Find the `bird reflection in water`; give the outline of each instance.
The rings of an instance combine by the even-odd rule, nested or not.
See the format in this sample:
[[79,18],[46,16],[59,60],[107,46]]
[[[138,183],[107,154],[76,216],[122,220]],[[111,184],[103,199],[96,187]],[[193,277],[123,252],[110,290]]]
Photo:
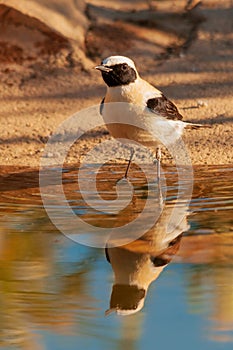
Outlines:
[[114,274],[114,281],[110,301],[110,308],[106,311],[106,315],[115,312],[119,315],[130,315],[137,312],[143,308],[148,289],[151,283],[157,279],[162,271],[171,261],[174,256],[178,251],[183,233],[188,230],[189,226],[186,219],[187,215],[187,206],[180,204],[178,216],[182,219],[177,223],[175,218],[171,216],[176,202],[167,202],[164,206],[162,213],[156,223],[151,229],[138,239],[125,245],[110,248],[106,246],[105,251],[107,260],[111,264]]

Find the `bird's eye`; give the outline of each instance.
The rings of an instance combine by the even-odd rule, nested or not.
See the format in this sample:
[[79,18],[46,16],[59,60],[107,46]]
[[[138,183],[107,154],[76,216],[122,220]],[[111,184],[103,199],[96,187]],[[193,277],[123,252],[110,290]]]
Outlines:
[[126,63],[122,65],[122,70],[126,70],[128,66]]

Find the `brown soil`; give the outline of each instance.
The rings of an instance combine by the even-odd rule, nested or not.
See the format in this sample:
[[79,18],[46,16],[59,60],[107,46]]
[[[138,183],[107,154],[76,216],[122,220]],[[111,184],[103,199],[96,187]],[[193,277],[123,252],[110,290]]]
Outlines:
[[[41,23],[36,29],[30,27],[30,39],[35,50],[30,54],[23,49],[22,42],[18,45],[12,40],[7,42],[0,36],[0,80],[1,106],[0,165],[29,166],[37,167],[49,136],[54,132],[61,122],[77,111],[99,103],[104,95],[105,87],[99,74],[91,68],[107,55],[118,54],[129,56],[135,61],[139,71],[143,77],[163,91],[166,95],[176,103],[185,120],[211,125],[211,129],[189,130],[183,137],[190,151],[193,164],[232,164],[233,160],[233,114],[232,84],[233,78],[233,23],[233,0],[220,1],[211,0],[195,5],[196,1],[189,1],[191,9],[184,8],[188,1],[119,1],[113,2],[97,0],[90,0],[86,11],[90,25],[85,37],[85,53],[88,58],[78,59],[74,54],[73,47],[68,39],[41,28]],[[84,137],[71,151],[66,163],[76,163],[84,153],[94,145],[110,137],[104,126]],[[21,31],[23,18],[20,17],[21,22],[17,24],[17,31]]]

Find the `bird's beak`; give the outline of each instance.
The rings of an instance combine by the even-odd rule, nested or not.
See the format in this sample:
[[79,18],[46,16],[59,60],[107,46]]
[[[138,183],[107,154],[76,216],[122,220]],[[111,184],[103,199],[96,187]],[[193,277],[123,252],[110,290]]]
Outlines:
[[95,67],[94,68],[103,72],[111,72],[112,70],[112,68],[102,65],[99,65]]
[[107,316],[114,312],[116,312],[117,309],[115,308],[111,308],[105,311],[105,316]]

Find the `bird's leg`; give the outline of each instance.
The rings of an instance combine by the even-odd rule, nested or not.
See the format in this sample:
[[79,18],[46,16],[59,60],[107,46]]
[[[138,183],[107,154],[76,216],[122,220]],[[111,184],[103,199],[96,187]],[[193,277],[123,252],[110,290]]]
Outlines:
[[161,149],[159,145],[156,149],[156,153],[157,167],[157,179],[158,183],[160,183],[161,171]]
[[129,159],[127,167],[125,172],[125,176],[123,177],[127,178],[129,169],[133,158],[134,154],[135,153],[134,148],[130,147],[130,159]]
[[161,178],[161,159],[162,155],[161,152],[161,148],[159,145],[156,149],[156,155],[157,171],[157,176],[158,192],[158,199],[160,207],[164,206],[163,205],[163,199],[161,185],[160,176]]

